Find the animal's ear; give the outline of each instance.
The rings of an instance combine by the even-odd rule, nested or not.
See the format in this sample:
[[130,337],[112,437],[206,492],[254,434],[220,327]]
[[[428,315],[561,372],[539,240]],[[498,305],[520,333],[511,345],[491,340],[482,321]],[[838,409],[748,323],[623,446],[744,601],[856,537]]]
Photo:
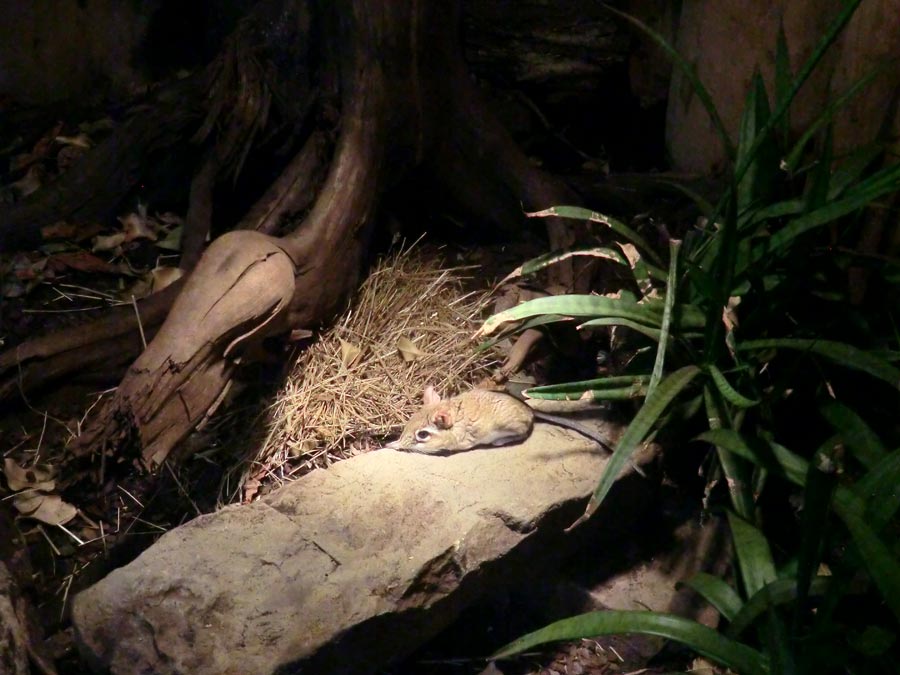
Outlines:
[[452,414],[449,408],[444,406],[432,412],[432,422],[438,429],[450,429],[453,425],[453,419]]
[[429,385],[426,388],[423,394],[423,405],[429,405],[440,402],[442,399],[433,386]]

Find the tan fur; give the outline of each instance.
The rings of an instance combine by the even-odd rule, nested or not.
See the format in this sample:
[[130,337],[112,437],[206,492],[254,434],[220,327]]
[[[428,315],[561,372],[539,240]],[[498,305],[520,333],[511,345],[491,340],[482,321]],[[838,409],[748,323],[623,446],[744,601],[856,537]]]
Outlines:
[[387,444],[389,448],[427,453],[464,451],[479,446],[503,445],[522,441],[531,434],[534,418],[533,410],[517,399],[504,393],[475,389],[449,399],[441,400],[430,386],[424,397],[426,404],[410,418],[397,441]]

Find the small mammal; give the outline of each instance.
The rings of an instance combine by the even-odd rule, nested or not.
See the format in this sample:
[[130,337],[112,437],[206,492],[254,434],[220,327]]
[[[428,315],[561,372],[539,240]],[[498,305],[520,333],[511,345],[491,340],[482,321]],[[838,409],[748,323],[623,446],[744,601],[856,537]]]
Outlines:
[[481,389],[474,389],[448,399],[442,399],[430,385],[425,391],[423,407],[409,419],[397,440],[388,444],[388,448],[431,454],[442,452],[450,453],[463,451],[480,446],[495,446],[522,441],[530,435],[536,419],[574,430],[596,442],[609,453],[613,451],[600,435],[575,421],[535,410],[509,394]]

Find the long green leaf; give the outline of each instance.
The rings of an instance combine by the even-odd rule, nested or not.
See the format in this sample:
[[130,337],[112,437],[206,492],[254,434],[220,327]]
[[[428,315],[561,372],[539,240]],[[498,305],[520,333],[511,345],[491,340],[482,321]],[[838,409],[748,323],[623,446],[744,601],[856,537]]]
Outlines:
[[[551,296],[533,299],[494,315],[485,320],[477,335],[489,335],[503,324],[545,314],[551,314],[572,317],[616,317],[629,319],[657,327],[661,324],[663,309],[662,301],[654,300],[638,303],[629,298],[610,298],[601,296],[572,294]],[[689,305],[681,305],[678,328],[701,328],[703,324],[703,314],[696,307]]]
[[875,77],[883,72],[884,66],[873,70],[857,80],[853,84],[848,90],[838,97],[831,100],[812,123],[808,125],[804,132],[788,153],[784,161],[785,170],[792,174],[795,170],[801,159],[807,145],[820,128],[831,123],[836,113],[859,92],[870,84]]
[[764,535],[754,526],[729,510],[728,515],[735,551],[739,566],[741,579],[747,596],[751,597],[762,588],[777,578],[774,563],[768,543]]
[[869,524],[875,532],[880,532],[895,515],[900,507],[900,455],[900,448],[884,456],[853,488],[866,504],[865,512]]
[[[845,2],[842,10],[829,26],[824,35],[820,39],[811,55],[804,63],[783,99],[778,100],[777,105],[766,126],[760,132],[753,146],[748,152],[748,156],[752,157],[756,150],[756,146],[762,145],[768,135],[787,113],[792,102],[804,84],[830,47],[852,17],[862,0],[849,0]],[[737,165],[734,180],[739,183],[748,166],[745,162],[745,166]]]
[[736,152],[733,143],[720,117],[711,96],[699,78],[693,65],[678,53],[663,36],[635,17],[620,11],[604,3],[604,8],[635,26],[654,41],[666,54],[688,80],[694,92],[705,108],[721,141],[726,154],[729,158],[734,159]]
[[857,413],[845,405],[837,401],[830,401],[820,408],[820,412],[836,432],[839,433],[845,445],[863,465],[870,469],[886,456],[885,449],[879,438]]
[[681,244],[681,240],[671,239],[669,243],[670,262],[666,288],[663,313],[660,330],[660,335],[654,365],[649,383],[647,388],[648,394],[652,394],[662,377],[667,347],[672,321],[672,311],[678,291],[677,273],[679,252]]
[[572,317],[549,314],[544,314],[531,317],[521,323],[510,323],[502,327],[492,338],[479,343],[477,350],[484,351],[493,347],[496,343],[505,338],[513,335],[522,333],[531,328],[535,328],[553,323],[572,321]]
[[606,326],[620,326],[628,328],[640,333],[656,341],[659,341],[660,329],[652,328],[631,320],[615,317],[606,317],[590,320],[579,324],[578,329],[593,327]]
[[807,174],[805,189],[805,212],[810,213],[827,205],[827,199],[830,189],[830,182],[832,173],[833,155],[833,129],[830,124],[826,129],[821,148],[813,166]]
[[[726,635],[731,638],[736,638],[759,618],[762,613],[776,606],[792,602],[798,598],[797,581],[791,578],[784,578],[775,580],[767,584],[753,595],[741,608],[738,614],[734,617],[726,631]],[[829,576],[819,576],[811,580],[809,587],[809,595],[816,597],[825,593],[832,580]]]
[[[770,113],[765,87],[761,76],[757,70],[754,75],[745,101],[741,124],[736,161],[738,165],[746,163],[748,167],[737,187],[737,211],[740,212],[757,203],[768,203],[771,199],[772,190],[779,173],[777,148],[772,133],[757,143],[757,137],[766,126]],[[752,147],[755,154],[748,155]]]
[[804,485],[808,468],[808,463],[800,457],[776,443],[767,442],[757,439],[750,441],[737,432],[729,429],[714,429],[697,435],[697,440],[704,441],[723,448],[783,476],[796,485]]
[[797,671],[794,656],[789,639],[789,633],[781,615],[771,607],[766,613],[766,621],[763,634],[765,638],[767,646],[766,652],[769,657],[772,671],[784,675],[796,675]]
[[[893,557],[888,546],[877,536],[876,532],[864,518],[857,499],[845,489],[839,488],[835,491],[834,502],[835,510],[848,528],[859,551],[861,560],[895,616],[900,620],[900,563]],[[774,442],[771,446],[786,476],[793,477],[798,484],[804,484],[798,470],[802,460]],[[727,436],[720,431],[708,432],[700,436]],[[759,455],[748,451],[747,458],[756,461],[761,461]],[[734,443],[734,448],[740,452],[747,449],[746,444]],[[738,517],[732,516],[733,522],[738,522]],[[744,567],[743,562],[741,568],[743,573]],[[719,438],[720,443],[725,438]]]
[[501,648],[492,658],[504,658],[548,642],[627,633],[654,635],[680,642],[702,655],[737,671],[743,675],[768,675],[768,661],[763,654],[743,644],[726,638],[713,629],[682,617],[663,613],[636,611],[597,611],[561,620],[522,637]]
[[523,392],[526,397],[543,400],[583,400],[587,398],[597,401],[604,400],[616,400],[640,398],[646,396],[646,385],[649,380],[649,376],[637,375],[635,376],[617,376],[542,386],[527,389]]
[[[749,478],[749,467],[743,459],[722,445],[716,445],[716,451],[722,470],[725,474],[726,480],[726,485],[733,507],[740,516],[750,519],[754,510],[753,494]],[[730,429],[733,423],[721,398],[716,396],[713,387],[706,383],[703,389],[703,399],[707,414],[708,423],[712,431],[722,429],[724,423]],[[740,439],[736,432],[732,432]]]
[[710,202],[696,191],[690,188],[680,181],[669,178],[656,178],[650,177],[655,183],[670,187],[679,192],[694,202],[694,203],[703,215],[709,219],[712,217],[714,207]]
[[774,338],[747,341],[737,344],[738,351],[747,351],[763,349],[788,349],[804,351],[822,356],[838,364],[859,370],[883,381],[895,388],[900,389],[900,371],[881,359],[874,356],[862,350],[845,343],[827,340],[791,338]]
[[900,164],[893,164],[848,190],[843,198],[829,202],[824,206],[793,220],[772,235],[767,244],[754,258],[754,263],[766,256],[786,250],[788,244],[801,235],[811,230],[834,221],[867,206],[877,199],[900,189]]
[[[661,265],[661,259],[645,240],[633,230],[619,220],[607,215],[581,207],[565,206],[555,206],[539,211],[525,213],[526,217],[560,217],[595,222],[606,226],[638,247],[642,252],[653,260],[656,265]],[[665,274],[658,270],[661,279]]]
[[715,385],[724,398],[730,403],[740,408],[748,408],[759,404],[760,400],[751,399],[741,394],[735,389],[730,384],[722,373],[714,364],[710,364],[707,369]]
[[499,286],[519,277],[531,275],[549,266],[573,257],[594,257],[608,260],[627,266],[627,261],[620,251],[610,248],[594,246],[578,246],[551,252],[528,261],[518,267],[506,276],[498,285]]
[[636,448],[645,438],[654,424],[675,397],[688,386],[693,379],[701,372],[697,366],[686,366],[668,375],[646,400],[620,439],[604,470],[600,480],[586,508],[585,513],[569,529],[589,518],[601,504]]
[[[705,432],[697,436],[696,440],[705,441],[724,448],[782,477],[797,485],[804,487],[808,470],[808,462],[778,443],[756,439],[749,441],[736,431],[723,429],[718,429]],[[833,506],[861,517],[865,512],[865,502],[851,489],[839,486],[834,490]]]
[[825,442],[817,452],[813,462],[809,464],[806,479],[801,525],[796,579],[797,587],[797,602],[795,606],[793,624],[795,628],[800,629],[802,614],[806,609],[806,601],[809,595],[811,581],[818,569],[828,530],[827,523],[831,508],[832,497],[837,484],[837,467],[834,460],[836,437]]
[[[791,103],[827,51],[852,17],[862,0],[847,0],[838,16],[833,20],[808,59],[804,63],[783,99],[779,99],[776,107],[764,128],[759,132],[754,143],[745,154],[748,159],[738,164],[733,173],[732,181],[716,208],[711,219],[714,223],[718,219],[718,215],[734,200],[734,191],[748,169],[757,149],[766,141],[768,136],[788,112]],[[713,237],[707,241],[703,262],[703,268],[709,268],[712,260],[719,258],[718,250],[721,245],[720,237]]]
[[888,546],[877,535],[867,522],[853,509],[847,508],[836,500],[834,508],[847,527],[859,552],[861,561],[890,609],[898,620],[900,620],[900,562],[892,555]]
[[853,187],[859,180],[885,152],[885,146],[884,142],[879,141],[857,148],[835,168],[832,177],[829,199],[833,200],[843,196],[849,188]]
[[735,589],[723,580],[704,572],[700,572],[684,583],[698,593],[714,607],[724,618],[730,622],[737,616],[743,606],[743,602]]
[[800,199],[791,199],[760,207],[757,209],[751,209],[741,215],[739,227],[742,231],[771,219],[775,219],[790,215],[796,215],[802,213],[806,203]]
[[624,385],[637,386],[645,386],[649,379],[648,375],[622,375],[614,376],[532,387],[524,391],[526,396],[530,397],[546,393],[574,393],[593,389],[618,388]]

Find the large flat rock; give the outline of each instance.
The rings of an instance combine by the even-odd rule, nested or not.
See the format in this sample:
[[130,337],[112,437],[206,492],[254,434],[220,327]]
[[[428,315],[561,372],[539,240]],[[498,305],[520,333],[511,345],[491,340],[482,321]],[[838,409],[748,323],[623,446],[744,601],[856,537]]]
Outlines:
[[95,667],[117,673],[255,674],[276,672],[367,673],[408,652],[446,626],[486,588],[506,581],[568,538],[563,529],[579,515],[608,457],[585,438],[541,423],[522,445],[476,450],[444,457],[380,450],[340,462],[329,469],[314,472],[254,504],[224,508],[172,530],[129,565],[118,569],[74,599],[73,618],[82,651]]

